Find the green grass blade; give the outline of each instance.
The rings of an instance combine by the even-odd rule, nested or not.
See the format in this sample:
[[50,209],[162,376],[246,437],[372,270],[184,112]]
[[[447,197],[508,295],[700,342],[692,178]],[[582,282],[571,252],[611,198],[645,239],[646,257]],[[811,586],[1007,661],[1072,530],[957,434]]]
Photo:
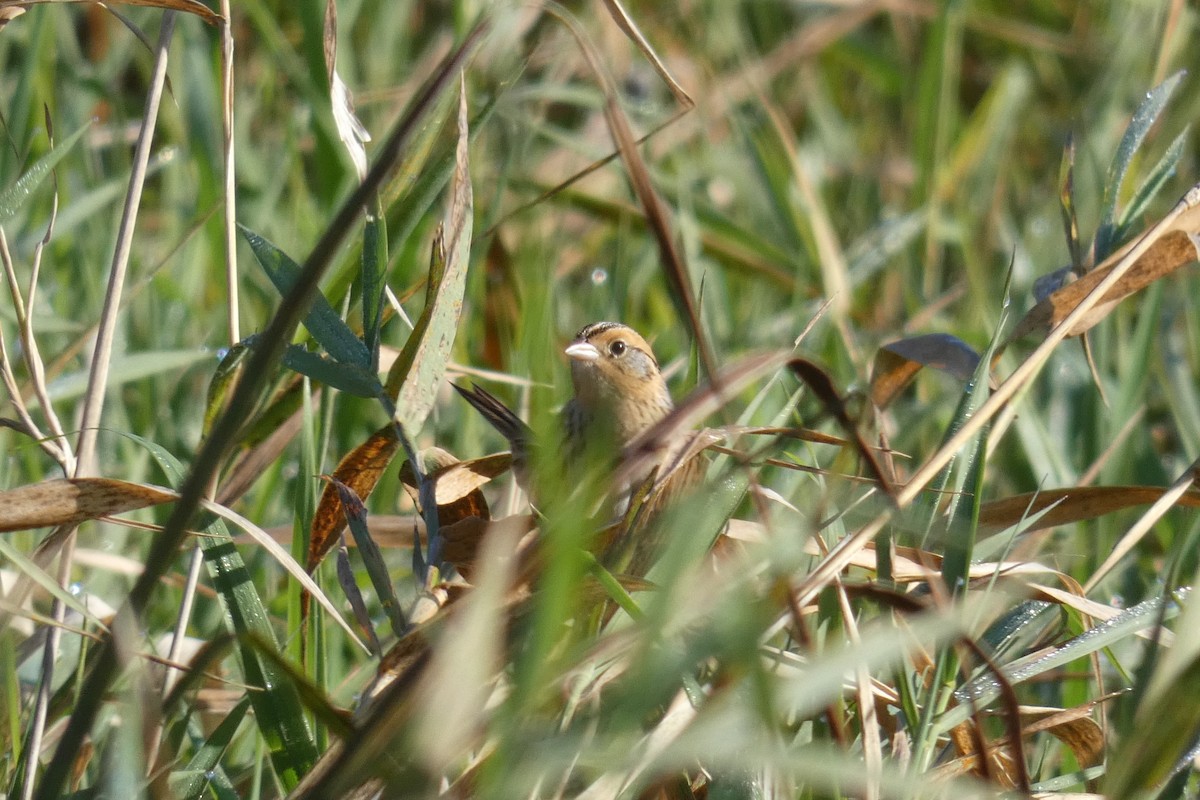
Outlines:
[[363,334],[363,343],[371,355],[371,371],[378,371],[379,348],[388,260],[388,244],[386,218],[378,212],[368,217],[364,230],[361,263]]
[[289,368],[318,382],[339,390],[359,397],[370,398],[377,397],[382,389],[382,385],[377,375],[369,368],[358,364],[325,358],[321,354],[310,351],[299,345],[290,345],[285,350],[282,357],[282,363]]
[[1110,165],[1105,184],[1103,211],[1100,224],[1096,234],[1095,259],[1097,264],[1108,256],[1118,243],[1117,239],[1116,210],[1119,200],[1121,187],[1133,159],[1186,73],[1180,70],[1147,93],[1132,116]]
[[169,778],[169,786],[173,795],[182,800],[200,800],[212,779],[211,774],[218,766],[221,759],[250,708],[249,698],[242,698],[216,727],[183,768],[172,772]]
[[70,151],[92,124],[88,122],[82,126],[40,158],[16,180],[14,184],[0,193],[0,223],[11,219],[25,203],[33,192],[50,174],[53,169]]

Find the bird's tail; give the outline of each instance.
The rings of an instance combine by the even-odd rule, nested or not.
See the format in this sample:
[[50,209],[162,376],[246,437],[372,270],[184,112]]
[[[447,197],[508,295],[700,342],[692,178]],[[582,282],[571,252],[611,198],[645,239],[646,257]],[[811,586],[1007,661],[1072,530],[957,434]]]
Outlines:
[[514,454],[525,453],[532,439],[532,430],[509,407],[489,392],[477,385],[473,385],[469,388],[457,384],[453,384],[456,391],[473,407],[498,431],[506,438]]

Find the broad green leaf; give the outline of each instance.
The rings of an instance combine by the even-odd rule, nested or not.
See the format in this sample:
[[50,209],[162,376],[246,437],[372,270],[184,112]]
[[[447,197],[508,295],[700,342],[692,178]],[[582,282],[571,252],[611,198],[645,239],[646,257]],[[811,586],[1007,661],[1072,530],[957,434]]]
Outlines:
[[[313,337],[335,361],[364,368],[370,368],[371,358],[368,349],[339,316],[322,294],[318,293],[304,319],[304,325]],[[259,262],[281,295],[287,295],[300,273],[300,266],[272,242],[243,226],[238,225]]]
[[327,358],[298,345],[291,345],[283,352],[282,363],[287,367],[316,381],[356,396],[368,398],[378,397],[383,388],[378,376],[367,368],[354,363],[342,362]]

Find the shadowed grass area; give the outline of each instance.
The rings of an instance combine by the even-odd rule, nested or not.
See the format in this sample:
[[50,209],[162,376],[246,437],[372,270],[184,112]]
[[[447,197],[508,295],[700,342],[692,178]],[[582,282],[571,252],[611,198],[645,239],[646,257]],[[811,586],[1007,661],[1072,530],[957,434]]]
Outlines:
[[[1196,246],[1195,52],[1196,11],[1185,3],[684,2],[574,5],[243,1],[232,9],[163,2],[30,5],[0,28],[0,248],[7,291],[0,305],[0,594],[0,791],[11,797],[220,796],[955,797],[1087,791],[1114,798],[1195,796],[1197,651],[1194,463],[1200,455]],[[680,411],[625,452],[616,477],[644,474],[645,457],[678,430],[715,429],[704,487],[658,516],[647,486],[615,528],[596,511],[608,469],[563,470],[557,410],[571,394],[563,348],[585,323],[619,319],[647,335]],[[494,453],[507,445],[448,385],[474,381],[518,411],[544,446],[532,456],[533,509]],[[649,571],[607,572],[602,555],[623,536],[654,538],[662,552]],[[138,145],[158,57],[166,76],[149,146]],[[233,41],[232,97],[224,100],[222,35]],[[312,603],[295,575],[307,566],[328,601]],[[352,114],[371,136],[358,170]],[[238,512],[217,522],[202,498]]]

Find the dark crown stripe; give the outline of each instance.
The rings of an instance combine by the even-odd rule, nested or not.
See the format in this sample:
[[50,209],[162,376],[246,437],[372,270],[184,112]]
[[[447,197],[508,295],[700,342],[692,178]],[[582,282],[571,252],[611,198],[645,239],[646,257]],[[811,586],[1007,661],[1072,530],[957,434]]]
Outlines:
[[603,332],[616,328],[623,328],[627,327],[620,322],[603,321],[590,324],[581,329],[575,336],[575,341],[585,341]]

